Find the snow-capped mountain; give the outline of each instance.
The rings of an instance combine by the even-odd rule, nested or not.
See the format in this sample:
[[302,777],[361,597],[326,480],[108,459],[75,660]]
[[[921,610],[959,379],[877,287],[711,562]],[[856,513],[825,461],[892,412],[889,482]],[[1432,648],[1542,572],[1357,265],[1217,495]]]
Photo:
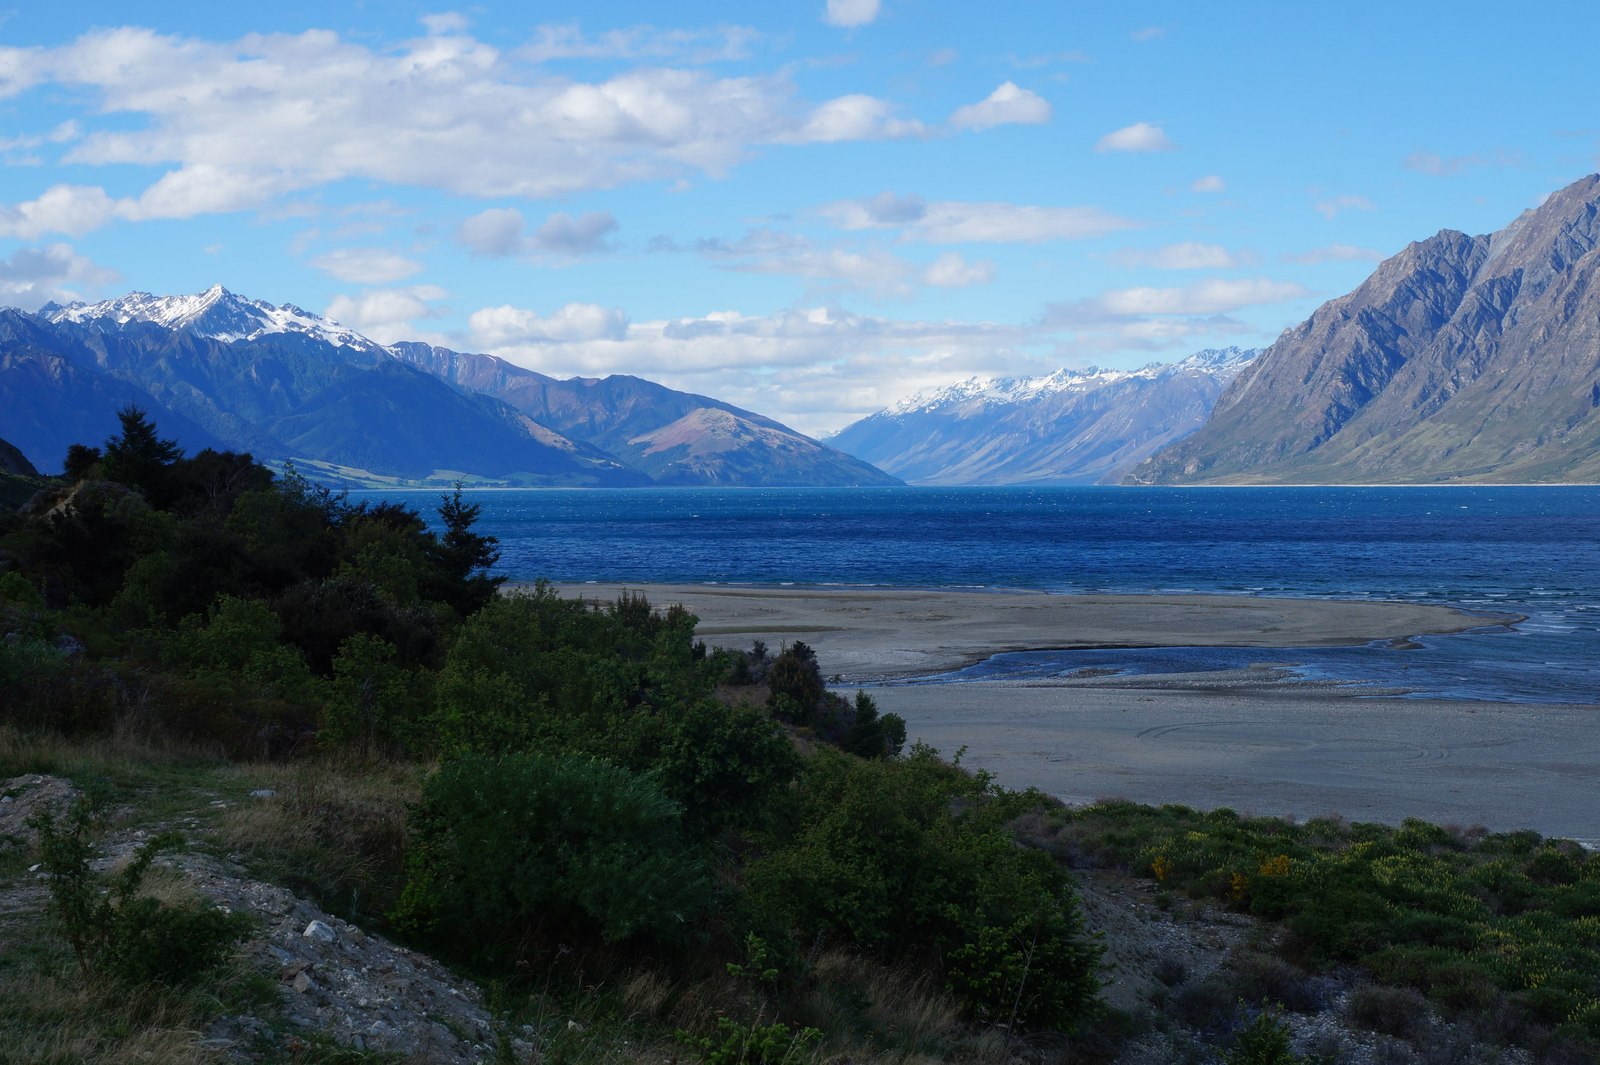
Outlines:
[[1152,363],[1137,369],[1062,369],[1048,375],[1027,377],[978,377],[914,395],[837,433],[827,443],[910,482],[925,484],[1062,484],[1113,483],[1155,451],[1191,433],[1202,424],[1225,385],[1255,358],[1257,351],[1229,348],[1203,350],[1176,363]]
[[1228,348],[1203,350],[1175,363],[1152,362],[1133,370],[1104,369],[1092,366],[1081,370],[1062,368],[1048,375],[1025,377],[1003,377],[975,376],[964,381],[915,394],[900,401],[882,413],[893,415],[936,411],[974,402],[999,405],[1026,403],[1048,396],[1089,392],[1129,380],[1151,380],[1189,373],[1234,374],[1254,357],[1256,349]]
[[116,410],[131,404],[143,409],[184,447],[246,450],[263,459],[293,459],[306,474],[365,483],[450,483],[463,476],[507,484],[630,486],[646,484],[841,485],[899,483],[882,471],[750,411],[627,376],[561,381],[495,358],[406,341],[389,347],[290,303],[278,306],[234,294],[219,285],[191,296],[155,296],[141,291],[93,304],[47,305],[35,314],[0,307],[0,428],[38,468],[58,469],[70,444],[102,441],[117,427]]
[[276,305],[234,294],[219,284],[195,295],[159,296],[137,291],[116,299],[90,304],[74,302],[65,306],[49,303],[38,313],[53,323],[72,322],[77,324],[146,322],[225,342],[254,341],[273,334],[298,334],[338,346],[369,352],[385,351],[384,346],[328,318],[306,311],[292,304]]

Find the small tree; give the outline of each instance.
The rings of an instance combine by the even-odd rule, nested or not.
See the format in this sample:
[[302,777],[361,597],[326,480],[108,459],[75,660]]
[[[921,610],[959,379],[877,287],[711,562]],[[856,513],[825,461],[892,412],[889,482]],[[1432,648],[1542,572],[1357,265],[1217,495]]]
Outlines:
[[486,571],[500,560],[496,538],[472,531],[481,513],[481,506],[464,501],[461,484],[457,482],[453,493],[442,497],[438,512],[446,530],[429,551],[441,583],[440,596],[462,615],[471,614],[493,599],[499,587],[505,580],[505,576],[490,576]]
[[803,642],[798,641],[782,651],[773,661],[767,676],[767,682],[771,693],[770,704],[776,712],[793,717],[797,724],[809,724],[813,719],[825,689],[823,678],[814,651]]

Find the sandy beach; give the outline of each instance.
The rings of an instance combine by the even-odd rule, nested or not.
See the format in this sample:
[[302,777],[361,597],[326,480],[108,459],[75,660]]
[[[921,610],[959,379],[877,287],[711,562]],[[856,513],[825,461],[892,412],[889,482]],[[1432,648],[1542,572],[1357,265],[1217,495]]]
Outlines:
[[838,688],[869,686],[881,709],[904,716],[910,735],[950,754],[965,747],[964,764],[991,770],[1007,787],[1036,787],[1072,803],[1112,797],[1305,818],[1328,814],[1394,823],[1406,817],[1500,830],[1526,828],[1594,843],[1600,840],[1600,707],[1375,697],[1337,685],[1289,680],[1269,663],[1223,673],[1014,682],[906,683],[907,679],[950,671],[1002,651],[1083,647],[1221,646],[1287,648],[1364,643],[1462,631],[1496,621],[1446,608],[1411,604],[1208,596],[1067,596],[1050,594],[730,586],[574,584],[560,592],[608,601],[626,589],[645,594],[658,607],[680,602],[700,618],[699,633],[709,644],[745,648],[758,638],[773,650],[799,639],[811,645]]

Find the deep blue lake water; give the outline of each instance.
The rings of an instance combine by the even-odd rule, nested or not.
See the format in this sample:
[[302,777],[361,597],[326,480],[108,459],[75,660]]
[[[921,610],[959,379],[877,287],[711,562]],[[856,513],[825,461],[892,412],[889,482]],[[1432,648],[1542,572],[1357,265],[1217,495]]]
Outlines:
[[[1528,616],[1513,628],[1423,639],[1421,649],[1400,651],[1383,646],[1326,649],[1063,652],[1001,656],[951,679],[1017,674],[1048,675],[1091,666],[1154,672],[1229,667],[1250,661],[1301,661],[1306,675],[1417,689],[1418,696],[1600,703],[1600,486],[1394,488],[1102,488],[672,489],[483,491],[469,497],[482,506],[480,529],[500,539],[502,571],[515,580],[757,583],[1046,590],[1061,592],[1184,592],[1416,601]],[[439,493],[360,493],[404,500],[429,516]]]

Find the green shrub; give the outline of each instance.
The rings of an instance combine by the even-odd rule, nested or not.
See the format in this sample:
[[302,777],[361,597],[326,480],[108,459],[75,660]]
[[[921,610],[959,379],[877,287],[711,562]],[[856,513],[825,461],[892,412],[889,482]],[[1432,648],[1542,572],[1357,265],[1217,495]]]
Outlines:
[[1263,1010],[1247,1025],[1236,1034],[1233,1046],[1225,1059],[1226,1065],[1300,1065],[1305,1059],[1291,1051],[1289,1031],[1275,1012]]
[[1004,797],[985,776],[972,777],[942,762],[931,749],[919,746],[904,760],[865,761],[824,748],[808,761],[787,835],[748,871],[748,888],[759,909],[794,928],[803,942],[822,934],[883,955],[925,959],[942,970],[947,987],[962,998],[974,1014],[992,1021],[1071,1029],[1094,997],[1097,950],[1085,939],[1070,882],[1048,855],[1019,847],[1004,826],[1010,815]]
[[38,834],[42,864],[48,874],[54,914],[86,979],[106,975],[134,984],[153,982],[174,985],[192,982],[222,964],[251,927],[247,918],[200,905],[172,906],[138,893],[156,853],[179,840],[167,834],[148,841],[125,868],[107,883],[89,867],[94,848],[89,836],[92,816],[88,802],[81,799],[68,811],[61,825],[45,811],[35,815],[29,822]]
[[530,753],[503,757],[471,756],[442,765],[427,781],[410,818],[411,844],[407,859],[407,881],[396,916],[398,923],[431,939],[449,953],[482,966],[506,970],[550,945],[637,939],[661,943],[680,939],[693,925],[711,895],[702,861],[684,843],[680,810],[652,781],[591,758]]

